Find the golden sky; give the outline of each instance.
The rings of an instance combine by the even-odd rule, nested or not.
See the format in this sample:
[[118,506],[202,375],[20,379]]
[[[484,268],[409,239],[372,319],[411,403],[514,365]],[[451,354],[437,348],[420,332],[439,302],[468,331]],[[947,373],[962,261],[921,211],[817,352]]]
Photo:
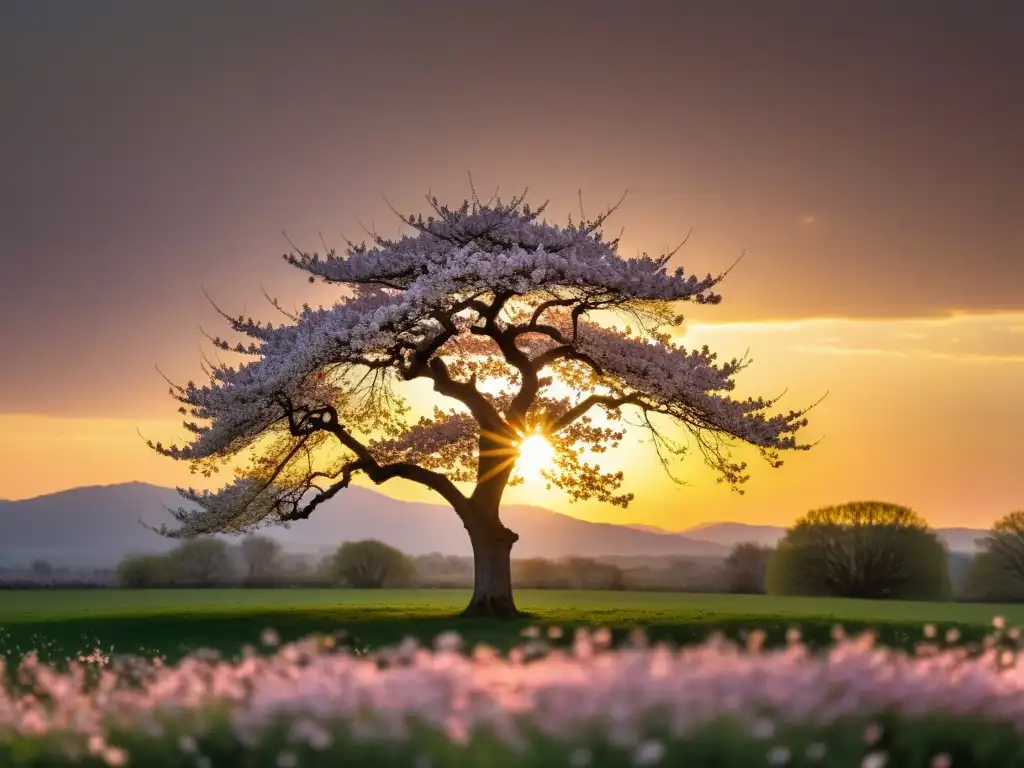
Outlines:
[[[569,505],[558,492],[548,492],[536,482],[508,490],[508,501],[534,503],[593,520],[646,523],[676,530],[720,519],[783,525],[811,507],[854,499],[879,498],[913,506],[936,525],[984,526],[1007,512],[1024,507],[1024,486],[1020,482],[1019,432],[1024,421],[1024,313],[958,314],[942,318],[840,319],[691,325],[682,339],[693,346],[707,343],[727,357],[749,350],[754,362],[740,377],[740,393],[778,394],[789,387],[781,406],[810,404],[827,391],[829,396],[813,412],[808,438],[824,438],[811,452],[792,455],[783,468],[774,471],[752,454],[753,476],[743,497],[715,483],[696,455],[690,458],[683,473],[690,485],[678,486],[666,478],[646,445],[626,444],[611,458],[627,471],[627,487],[638,495],[628,511],[592,503]],[[137,435],[162,436],[180,434],[177,421],[67,418],[24,415],[0,415],[0,496],[22,498],[78,485],[116,483],[141,479],[158,484],[193,483],[185,467],[151,453]],[[403,498],[433,500],[428,493],[410,485],[387,485],[387,493]]]
[[622,253],[661,252],[694,233],[674,262],[701,276],[748,254],[722,287],[724,304],[688,312],[684,340],[731,356],[749,349],[756,362],[739,379],[744,394],[789,392],[783,405],[802,406],[830,393],[813,415],[808,437],[825,440],[776,471],[757,462],[743,498],[716,484],[693,456],[682,489],[653,470],[647,446],[620,451],[637,498],[629,512],[587,504],[573,507],[535,487],[511,489],[510,500],[528,500],[592,519],[623,520],[680,528],[713,520],[784,523],[816,505],[873,497],[908,504],[936,524],[980,526],[1024,505],[1019,434],[1024,426],[1024,82],[1023,4],[869,0],[845,3],[654,0],[503,4],[380,0],[370,3],[244,1],[152,3],[111,0],[52,12],[44,3],[5,4],[0,12],[0,107],[17,118],[0,124],[0,498],[21,498],[86,484],[143,481],[170,485],[192,479],[182,467],[147,452],[135,430],[157,439],[178,435],[177,415],[155,366],[179,382],[198,375],[203,329],[219,334],[224,327],[203,296],[204,288],[225,310],[270,318],[261,288],[288,304],[333,302],[330,288],[309,285],[280,259],[289,237],[308,251],[362,237],[361,223],[390,236],[399,230],[381,195],[405,212],[420,212],[426,191],[457,203],[468,193],[467,170],[486,194],[499,185],[505,197],[530,187],[532,203],[550,199],[555,221],[577,211],[577,189],[590,215],[630,191],[608,234],[623,226]]

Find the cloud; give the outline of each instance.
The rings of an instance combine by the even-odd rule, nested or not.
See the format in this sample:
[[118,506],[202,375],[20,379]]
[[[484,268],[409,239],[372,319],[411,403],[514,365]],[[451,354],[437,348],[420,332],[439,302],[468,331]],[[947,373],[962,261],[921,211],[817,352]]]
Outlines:
[[694,336],[742,334],[745,338],[770,336],[779,338],[779,342],[791,350],[807,354],[882,356],[982,363],[1024,363],[1024,313],[988,313],[982,314],[952,313],[941,317],[879,319],[839,318],[810,318],[797,321],[695,325],[689,329]]
[[878,356],[893,356],[906,357],[910,356],[906,351],[866,347],[858,348],[849,348],[833,344],[824,343],[812,345],[794,345],[789,348],[795,351],[814,354],[826,354],[848,356],[856,355],[877,357]]
[[806,227],[812,226],[816,221],[816,216],[812,214],[806,214],[800,217],[799,222],[801,226]]

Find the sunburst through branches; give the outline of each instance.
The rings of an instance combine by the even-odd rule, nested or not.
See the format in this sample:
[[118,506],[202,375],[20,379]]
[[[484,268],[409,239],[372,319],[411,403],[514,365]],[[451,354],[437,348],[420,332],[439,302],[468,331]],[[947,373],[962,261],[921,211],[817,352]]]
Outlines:
[[546,437],[541,432],[534,432],[524,437],[518,446],[518,453],[516,461],[516,468],[519,474],[526,480],[536,480],[542,478],[542,471],[552,469],[556,451]]

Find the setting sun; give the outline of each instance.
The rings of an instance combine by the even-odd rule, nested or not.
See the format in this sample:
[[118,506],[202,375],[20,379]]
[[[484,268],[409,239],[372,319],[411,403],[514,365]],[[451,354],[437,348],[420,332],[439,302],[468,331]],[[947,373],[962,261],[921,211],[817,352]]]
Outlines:
[[543,434],[535,433],[524,438],[519,445],[519,454],[516,464],[517,469],[523,477],[528,479],[540,477],[542,470],[550,468],[554,459],[554,449]]

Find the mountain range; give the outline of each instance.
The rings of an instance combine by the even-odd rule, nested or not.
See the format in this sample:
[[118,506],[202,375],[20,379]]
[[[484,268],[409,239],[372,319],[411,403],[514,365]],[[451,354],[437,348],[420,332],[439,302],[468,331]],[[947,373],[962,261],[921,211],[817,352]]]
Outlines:
[[[183,504],[175,490],[141,483],[83,487],[25,500],[0,501],[0,566],[19,567],[40,559],[66,567],[111,567],[127,554],[167,551],[177,543],[141,526],[140,519],[149,524],[175,523],[166,508]],[[749,541],[772,546],[784,535],[783,527],[717,523],[675,533],[647,526],[588,522],[538,507],[514,505],[502,509],[502,520],[521,536],[514,552],[517,557],[608,556],[661,556],[722,557],[736,544]],[[321,506],[313,517],[290,525],[269,527],[260,532],[281,542],[288,551],[318,555],[334,549],[344,541],[377,538],[413,555],[435,553],[470,555],[468,536],[455,514],[447,506],[397,500],[367,488],[353,486]],[[958,528],[938,531],[953,551],[971,551],[983,531]]]

